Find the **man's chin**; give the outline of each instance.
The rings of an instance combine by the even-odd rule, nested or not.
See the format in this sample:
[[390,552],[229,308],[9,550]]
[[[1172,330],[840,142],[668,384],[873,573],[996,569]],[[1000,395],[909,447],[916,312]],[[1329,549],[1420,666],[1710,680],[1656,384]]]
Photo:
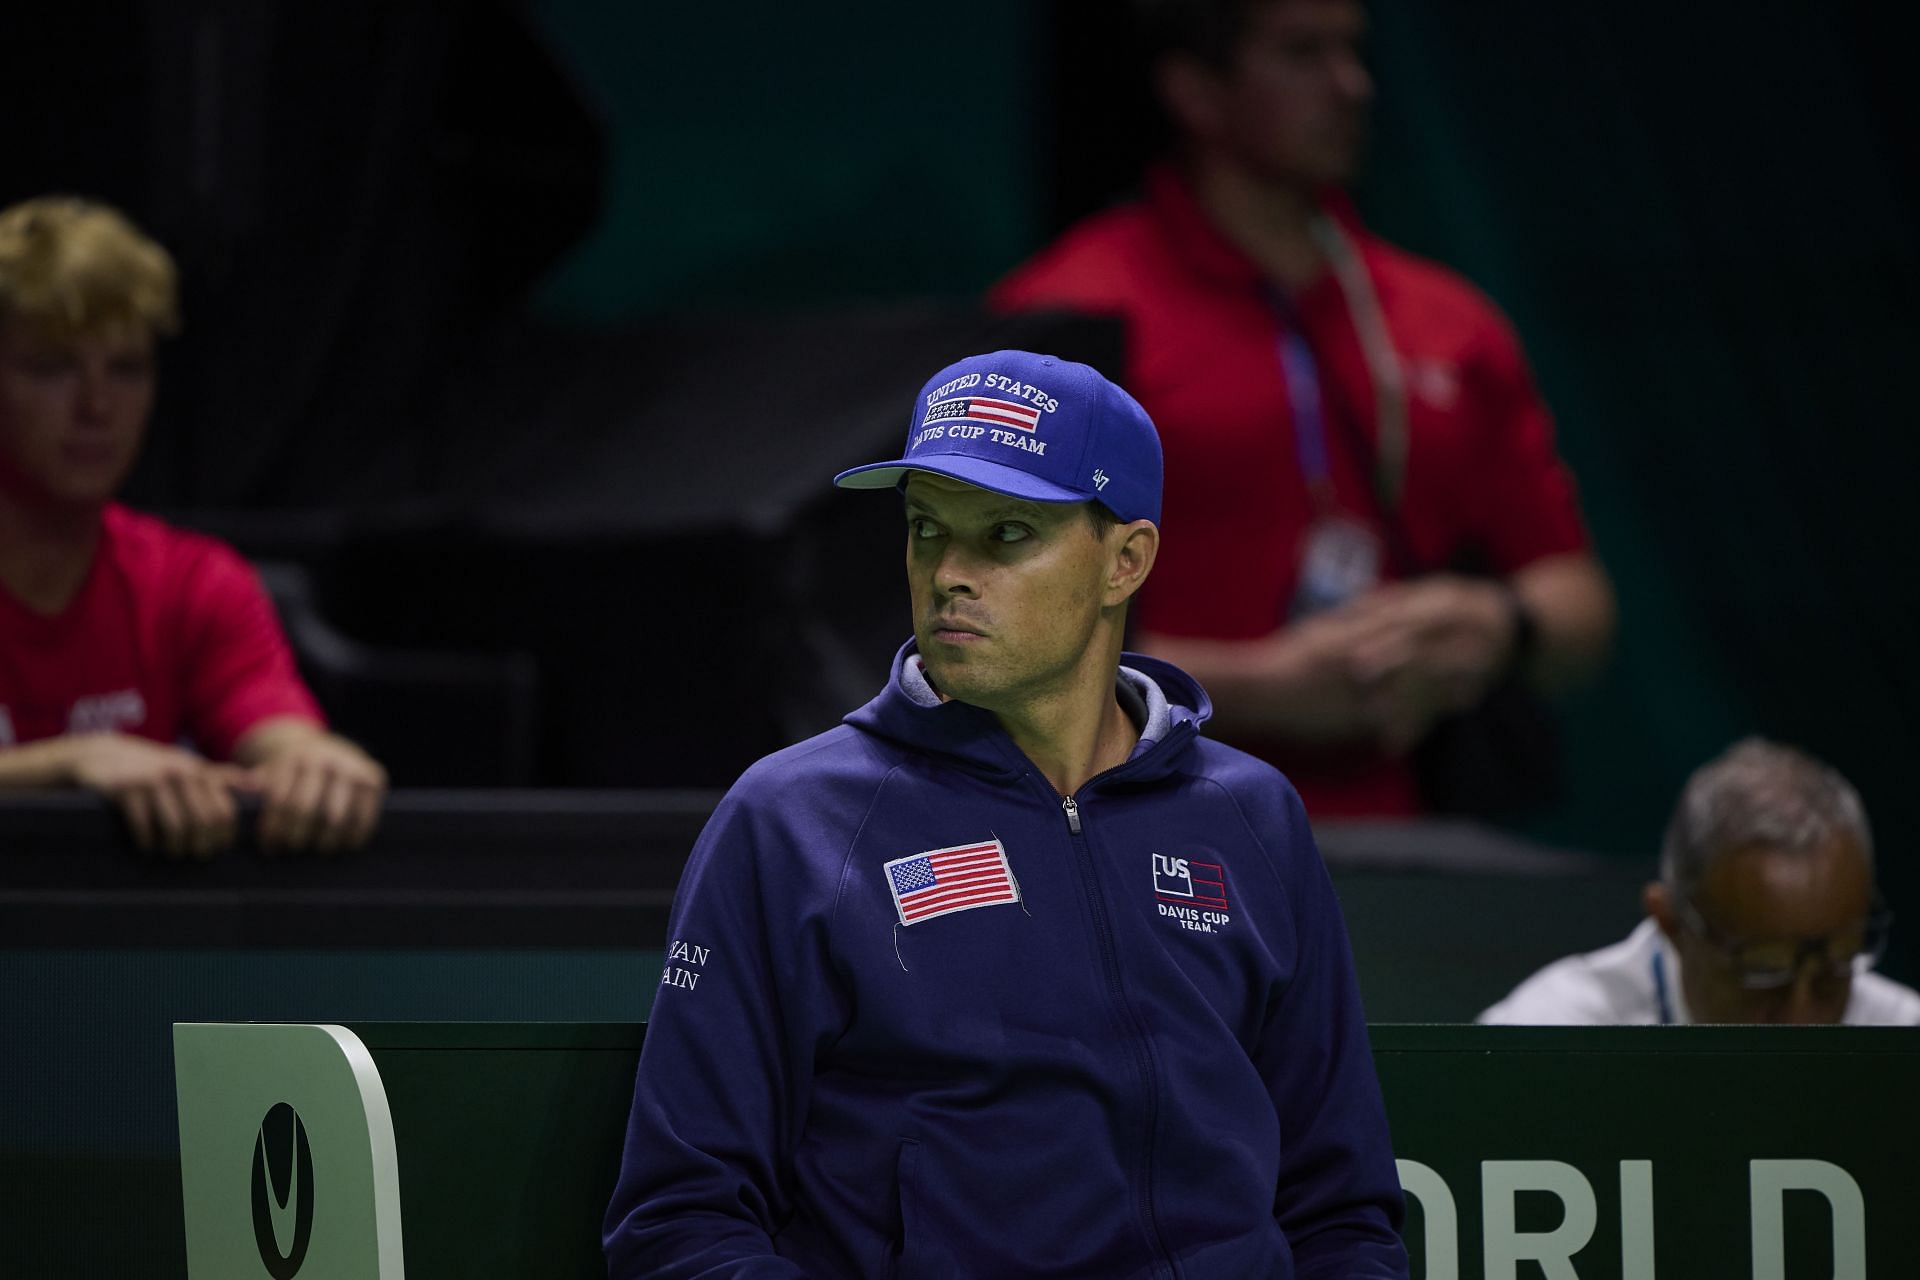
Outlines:
[[924,669],[930,683],[937,692],[946,698],[978,705],[981,696],[988,692],[977,664],[969,663],[964,655],[944,655],[938,652],[931,652],[923,645],[920,652]]
[[112,502],[118,493],[118,483],[109,484],[92,477],[76,480],[70,477],[58,477],[51,480],[35,477],[19,483],[0,483],[0,491],[33,508],[49,513],[58,513],[64,516],[96,514]]

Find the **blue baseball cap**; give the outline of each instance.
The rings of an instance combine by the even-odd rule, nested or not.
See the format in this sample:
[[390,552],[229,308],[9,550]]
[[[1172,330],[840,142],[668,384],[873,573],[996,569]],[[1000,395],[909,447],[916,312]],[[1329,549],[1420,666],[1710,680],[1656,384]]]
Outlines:
[[1013,497],[1049,503],[1100,502],[1124,523],[1143,518],[1159,524],[1163,466],[1158,432],[1143,408],[1127,393],[1090,366],[1024,351],[1005,350],[964,359],[938,372],[923,388],[910,419],[905,452],[900,459],[852,468],[834,477],[838,486],[857,489],[893,488],[912,471],[925,471]]

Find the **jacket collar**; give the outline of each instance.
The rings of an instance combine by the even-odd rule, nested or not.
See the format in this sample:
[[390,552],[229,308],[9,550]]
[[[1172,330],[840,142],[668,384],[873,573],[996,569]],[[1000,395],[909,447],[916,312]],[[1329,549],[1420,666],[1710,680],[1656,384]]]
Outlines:
[[[917,646],[911,639],[897,652],[887,686],[867,704],[844,718],[851,727],[926,753],[942,756],[973,772],[1013,778],[1034,768],[990,712],[955,700],[928,706],[915,698],[907,665],[917,657]],[[1125,773],[1130,780],[1156,777],[1171,772],[1191,747],[1201,724],[1211,716],[1211,700],[1193,678],[1169,663],[1143,655],[1129,653],[1122,656],[1122,665],[1157,686],[1167,705],[1165,735],[1146,742],[1144,748],[1108,774]]]

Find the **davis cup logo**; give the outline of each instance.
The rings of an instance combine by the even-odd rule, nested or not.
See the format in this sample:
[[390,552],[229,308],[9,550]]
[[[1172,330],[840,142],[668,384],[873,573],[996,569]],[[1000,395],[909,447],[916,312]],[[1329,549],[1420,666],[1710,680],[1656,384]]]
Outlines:
[[300,1269],[309,1248],[314,1220],[314,1186],[312,1155],[305,1127],[293,1107],[280,1102],[263,1117],[258,1131],[252,1165],[251,1191],[253,1229],[261,1261],[272,1280],[291,1280]]

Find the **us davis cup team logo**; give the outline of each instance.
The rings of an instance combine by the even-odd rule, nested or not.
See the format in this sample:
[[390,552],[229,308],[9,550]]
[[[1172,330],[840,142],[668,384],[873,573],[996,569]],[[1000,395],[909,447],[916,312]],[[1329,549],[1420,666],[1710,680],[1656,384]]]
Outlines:
[[1152,856],[1155,894],[1159,915],[1176,921],[1184,928],[1195,932],[1212,933],[1230,923],[1229,906],[1224,867],[1220,864],[1155,852]]
[[928,392],[919,422],[910,434],[909,455],[938,440],[940,451],[972,452],[976,448],[989,454],[995,448],[1010,448],[1043,458],[1048,447],[1040,427],[1044,415],[1058,410],[1061,402],[1044,389],[997,373],[983,374],[976,372],[962,375]]

